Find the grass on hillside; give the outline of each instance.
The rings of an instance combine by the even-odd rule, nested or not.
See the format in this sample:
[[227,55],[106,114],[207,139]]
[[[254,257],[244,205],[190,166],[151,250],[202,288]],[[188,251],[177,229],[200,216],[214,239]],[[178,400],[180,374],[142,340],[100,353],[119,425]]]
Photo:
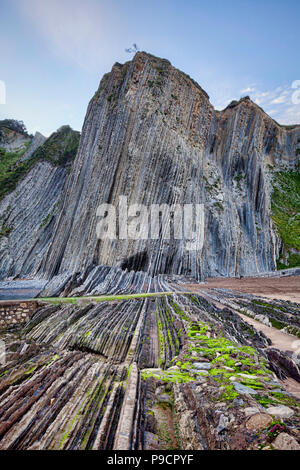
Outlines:
[[300,251],[300,173],[289,171],[291,172],[278,172],[274,174],[273,183],[274,189],[272,195],[272,217],[283,243],[285,250],[289,252],[288,265],[284,264],[279,260],[277,265],[278,269],[290,268],[300,266],[300,255],[292,252],[291,248]]
[[49,137],[46,141],[30,158],[23,162],[18,162],[24,153],[26,148],[20,152],[6,152],[4,148],[0,148],[0,200],[15,189],[20,180],[29,172],[38,161],[48,161],[54,166],[64,165],[76,156],[80,136],[79,132],[74,131],[68,126],[64,126]]

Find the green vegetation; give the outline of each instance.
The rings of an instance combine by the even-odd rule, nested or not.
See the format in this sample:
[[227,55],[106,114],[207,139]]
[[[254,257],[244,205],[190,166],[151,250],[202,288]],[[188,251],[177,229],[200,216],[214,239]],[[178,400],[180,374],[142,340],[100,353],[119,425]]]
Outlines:
[[[170,300],[170,304],[175,313],[180,319],[184,321],[187,331],[188,345],[187,353],[171,367],[166,370],[158,369],[146,369],[142,371],[142,378],[146,379],[150,377],[164,382],[177,383],[184,383],[196,381],[203,375],[209,380],[216,382],[221,391],[220,400],[231,401],[239,395],[231,381],[233,377],[242,384],[256,390],[266,390],[266,382],[269,382],[272,373],[267,369],[265,359],[258,356],[257,352],[251,346],[239,346],[224,337],[220,331],[211,324],[200,321],[192,321],[179,307],[174,301]],[[200,370],[194,368],[194,362],[201,362],[208,359],[212,367],[207,371]],[[161,326],[158,324],[159,336],[159,343],[163,345],[162,340]],[[174,363],[175,358],[170,362]]]
[[4,223],[0,229],[0,240],[3,237],[8,237],[11,232],[14,229],[11,227],[9,227],[6,225]]
[[65,166],[75,158],[79,143],[80,133],[72,130],[69,126],[62,126],[57,132],[53,133],[39,149],[26,161],[19,162],[26,149],[19,152],[7,152],[3,149],[0,149],[0,200],[15,189],[20,180],[32,169],[34,165],[40,161],[48,161],[54,166]]
[[288,406],[300,407],[300,404],[298,400],[278,392],[271,392],[271,396],[265,395],[255,395],[256,400],[262,405],[265,407],[272,406],[276,406],[280,404]]
[[224,211],[224,207],[222,203],[218,201],[219,202],[215,202],[214,205],[215,209],[216,207],[216,210],[220,211]]
[[23,121],[20,121],[12,119],[6,119],[0,121],[0,132],[12,131],[16,132],[25,136],[29,136],[29,135]]
[[9,152],[5,150],[6,149],[0,147],[0,181],[2,180],[13,165],[15,165],[21,158],[25,152],[27,148],[23,148],[22,150],[15,152]]
[[270,308],[274,310],[275,309],[280,310],[286,313],[288,313],[287,309],[281,306],[276,305],[260,301],[254,299],[254,300],[250,301],[254,304],[265,307]]
[[273,179],[272,208],[272,217],[283,243],[285,251],[289,253],[287,264],[283,264],[279,258],[277,265],[278,269],[282,269],[300,266],[300,255],[297,253],[292,253],[292,248],[300,252],[300,173],[289,171],[291,172],[280,172],[274,173]]
[[60,204],[60,201],[58,201],[58,202],[53,209],[43,220],[40,225],[40,229],[47,225],[54,217],[57,212],[58,208]]
[[44,302],[50,303],[56,305],[60,303],[68,303],[77,304],[78,301],[82,300],[94,302],[110,301],[119,300],[125,300],[129,299],[144,298],[160,296],[167,295],[172,295],[172,292],[161,292],[157,293],[132,294],[113,295],[109,296],[97,296],[75,297],[62,297],[44,298],[40,298],[37,300]]
[[246,178],[246,175],[241,172],[236,176],[235,176],[234,180],[236,181],[238,189],[242,190],[241,189],[241,180]]

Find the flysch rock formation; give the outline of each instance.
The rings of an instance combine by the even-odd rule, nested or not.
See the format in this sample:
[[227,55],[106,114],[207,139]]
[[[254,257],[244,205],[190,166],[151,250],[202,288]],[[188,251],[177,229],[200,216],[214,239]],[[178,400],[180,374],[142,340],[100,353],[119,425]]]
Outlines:
[[0,202],[0,279],[20,277],[29,277],[38,270],[51,239],[55,221],[59,211],[60,201],[65,183],[78,147],[79,134],[66,125],[46,139],[40,135],[36,135],[32,140],[28,149],[24,148],[20,154],[20,158],[13,164],[13,169],[1,178],[1,190],[8,188]]
[[0,122],[0,147],[8,151],[19,151],[27,147],[26,146],[31,144],[32,138],[27,132],[17,126],[15,128],[11,126],[12,120],[5,120]]
[[[26,323],[14,324],[4,329],[0,326],[0,339],[6,343],[6,365],[0,365],[0,450],[109,450],[223,450],[300,449],[299,399],[289,393],[279,379],[293,378],[300,383],[300,373],[296,358],[271,347],[269,338],[240,317],[239,308],[254,317],[262,299],[241,295],[233,299],[218,294],[218,303],[232,301],[230,307],[222,307],[198,294],[182,294],[178,293],[125,300],[110,299],[97,302],[90,299],[77,299],[77,303],[41,304],[31,315]],[[291,318],[294,324],[299,324],[297,317],[298,305],[277,300],[269,309],[273,319],[277,311],[284,318]]]
[[[38,203],[46,218],[60,201],[50,225],[40,236],[36,224],[43,221],[40,211],[23,212],[15,207],[18,222],[6,239],[2,241],[0,278],[32,276],[51,281],[46,293],[62,292],[70,280],[77,289],[93,274],[94,279],[93,288],[103,283],[103,270],[106,265],[116,271],[146,272],[150,277],[163,274],[188,275],[200,280],[207,276],[238,276],[275,270],[282,243],[271,218],[272,173],[270,168],[285,171],[296,168],[299,157],[300,126],[280,126],[247,97],[232,103],[223,111],[215,111],[205,91],[187,75],[173,67],[170,62],[139,51],[133,60],[123,65],[117,63],[102,79],[98,90],[89,104],[77,154],[68,177],[62,168],[52,168],[44,162],[33,168],[18,185],[14,194],[7,195],[1,202],[0,211],[1,217],[17,197],[24,201],[23,194],[32,195],[29,205]],[[97,238],[97,207],[106,203],[118,207],[120,196],[126,196],[129,204],[143,204],[148,207],[152,204],[204,204],[204,245],[202,250],[187,251],[185,240],[149,240],[101,240]],[[21,239],[23,230],[25,234],[25,248]],[[30,239],[31,230],[38,233]],[[14,254],[10,254],[10,246],[14,246]]]
[[[132,61],[124,65],[116,64],[101,82],[99,90],[90,102],[78,149],[79,134],[65,125],[26,157],[27,144],[15,155],[0,151],[0,158],[11,159],[12,167],[0,166],[0,279],[10,279],[3,283],[4,290],[12,290],[16,277],[19,290],[43,290],[40,295],[60,298],[37,300],[38,309],[31,311],[27,302],[4,302],[0,322],[0,450],[6,450],[142,450],[245,450],[300,449],[299,400],[296,396],[300,381],[298,338],[300,334],[299,304],[220,289],[207,289],[204,293],[196,280],[208,275],[237,275],[274,270],[282,242],[271,218],[272,168],[286,172],[297,167],[300,126],[286,128],[278,125],[248,98],[233,103],[220,113],[213,109],[205,92],[191,79],[171,66],[170,62],[139,52]],[[97,208],[102,203],[117,204],[119,196],[128,196],[128,204],[203,203],[205,210],[205,238],[202,252],[187,251],[183,241],[99,241],[96,236]],[[280,331],[289,338],[280,349],[257,325],[258,321]],[[188,289],[197,284],[197,293]],[[120,293],[133,295],[120,297]]]
[[[207,275],[242,275],[276,269],[279,243],[270,214],[270,199],[271,189],[268,164],[280,168],[293,168],[296,164],[296,148],[300,133],[300,126],[288,129],[278,125],[248,98],[232,104],[220,113],[214,110],[206,93],[191,79],[168,62],[145,53],[137,53],[133,61],[123,65],[115,64],[110,74],[104,76],[97,92],[89,104],[78,152],[62,200],[62,210],[55,227],[51,244],[43,263],[43,270],[47,278],[67,273],[82,272],[94,265],[107,265],[147,272],[152,275],[160,273],[187,274],[197,278]],[[96,210],[103,202],[118,206],[119,196],[127,196],[129,204],[140,203],[148,206],[152,204],[203,203],[205,210],[205,240],[203,251],[186,251],[182,240],[169,241],[161,240],[98,240],[96,234],[97,217]]]
[[41,134],[42,133],[36,132],[27,151],[26,151],[21,160],[22,161],[28,160],[41,145],[46,141],[46,137]]

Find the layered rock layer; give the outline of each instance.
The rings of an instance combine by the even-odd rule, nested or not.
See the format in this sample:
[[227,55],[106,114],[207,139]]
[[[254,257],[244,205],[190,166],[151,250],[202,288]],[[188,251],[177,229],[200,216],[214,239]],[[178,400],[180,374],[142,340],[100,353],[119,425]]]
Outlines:
[[[296,168],[300,133],[300,126],[281,127],[247,97],[232,103],[222,112],[215,111],[205,91],[188,76],[174,68],[168,61],[143,53],[137,53],[133,60],[123,65],[115,64],[111,72],[103,77],[98,90],[89,104],[77,155],[65,186],[66,175],[61,168],[55,168],[51,174],[45,163],[35,168],[28,181],[23,180],[15,195],[11,193],[2,203],[1,213],[25,190],[26,186],[37,179],[32,188],[32,198],[47,207],[43,212],[48,214],[60,198],[61,203],[45,239],[39,236],[28,242],[35,254],[36,261],[28,260],[28,253],[18,242],[17,262],[7,262],[8,246],[13,242],[8,236],[7,243],[2,249],[3,259],[1,277],[29,274],[48,279],[57,278],[57,285],[75,275],[84,278],[96,267],[106,265],[130,271],[145,271],[151,276],[159,274],[182,274],[200,278],[207,276],[235,276],[275,270],[281,244],[271,217],[272,171],[285,171]],[[118,207],[120,196],[126,196],[129,204],[143,204],[148,207],[152,204],[203,204],[205,212],[204,223],[204,245],[202,250],[187,251],[185,240],[164,240],[161,232],[158,240],[100,240],[97,236],[97,210],[100,205],[107,203]],[[33,216],[22,223],[25,234],[38,223]],[[51,181],[52,189],[44,189]]]
[[[293,168],[296,162],[296,147],[300,134],[300,126],[289,129],[280,126],[247,98],[230,105],[222,113],[214,110],[206,93],[191,79],[171,66],[170,62],[139,52],[132,62],[122,65],[116,64],[110,73],[104,77],[96,94],[89,105],[77,157],[65,191],[61,215],[56,225],[53,240],[42,268],[48,277],[65,272],[82,272],[91,265],[108,265],[147,271],[151,274],[164,273],[190,274],[196,277],[203,275],[238,275],[274,270],[278,253],[278,238],[274,230],[270,214],[270,198],[271,190],[268,164],[280,168]],[[120,196],[127,196],[129,204],[174,204],[203,203],[205,208],[205,239],[203,251],[186,251],[184,241],[148,240],[98,240],[96,233],[98,205],[105,203],[118,205]]]

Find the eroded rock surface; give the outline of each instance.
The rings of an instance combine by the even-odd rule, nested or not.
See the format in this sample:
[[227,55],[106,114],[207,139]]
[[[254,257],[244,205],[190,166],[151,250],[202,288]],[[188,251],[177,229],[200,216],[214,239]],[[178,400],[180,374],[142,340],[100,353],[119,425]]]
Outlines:
[[[62,282],[75,276],[78,288],[80,279],[85,282],[92,269],[107,266],[123,270],[147,273],[151,276],[162,274],[184,274],[199,279],[205,276],[235,276],[276,270],[276,260],[286,251],[271,218],[271,201],[273,173],[279,175],[297,168],[300,126],[283,127],[275,122],[247,97],[232,103],[224,111],[215,111],[205,91],[192,79],[172,66],[169,61],[139,51],[130,63],[114,65],[111,72],[104,76],[96,93],[89,104],[77,155],[69,175],[64,166],[49,160],[52,148],[45,141],[26,162],[37,153],[42,159],[17,186],[14,192],[1,201],[0,214],[5,221],[1,243],[1,277],[35,275],[52,281],[52,293],[62,289]],[[150,240],[98,240],[96,231],[98,207],[105,202],[118,207],[119,196],[127,196],[128,204],[139,203],[149,206],[153,204],[205,204],[205,236],[203,251],[188,251],[184,240]],[[288,247],[288,253],[295,257],[298,249]],[[11,247],[14,248],[16,261],[12,261]],[[24,218],[18,207],[24,212]]]
[[[6,344],[6,364],[0,368],[0,449],[141,449],[164,450],[171,449],[204,450],[291,448],[299,447],[299,400],[285,391],[271,371],[266,352],[268,344],[264,336],[238,317],[237,313],[222,310],[198,295],[175,294],[129,300],[91,301],[66,304],[62,301],[55,305],[41,304],[25,325],[2,333],[0,338]],[[209,364],[211,368],[197,369],[197,364]],[[245,393],[245,388],[252,388],[254,394]]]

